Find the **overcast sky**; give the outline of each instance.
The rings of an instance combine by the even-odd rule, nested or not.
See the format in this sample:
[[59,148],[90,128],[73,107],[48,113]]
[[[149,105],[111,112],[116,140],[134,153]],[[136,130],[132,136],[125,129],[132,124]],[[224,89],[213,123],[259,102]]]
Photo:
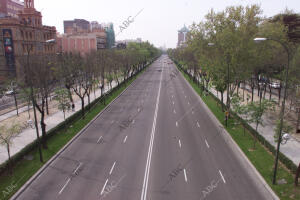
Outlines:
[[260,4],[263,10],[263,15],[268,17],[280,13],[286,8],[292,9],[299,14],[300,10],[300,0],[167,0],[80,0],[35,0],[35,6],[38,11],[42,11],[44,25],[56,26],[57,30],[62,33],[63,31],[63,20],[70,20],[75,18],[84,19],[91,21],[97,21],[101,23],[106,22],[113,22],[116,35],[120,30],[120,25],[130,16],[134,16],[141,12],[129,26],[129,27],[117,36],[116,40],[141,38],[156,45],[157,47],[165,45],[169,48],[175,47],[177,42],[177,32],[185,24],[188,26],[194,22],[199,23],[212,7],[218,12],[231,5],[239,5]]

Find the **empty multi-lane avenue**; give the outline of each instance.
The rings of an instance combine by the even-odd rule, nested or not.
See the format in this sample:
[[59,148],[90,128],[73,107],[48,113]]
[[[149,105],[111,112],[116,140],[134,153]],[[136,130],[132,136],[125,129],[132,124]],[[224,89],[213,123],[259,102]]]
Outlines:
[[273,199],[273,197],[260,178],[243,156],[231,143],[225,131],[211,115],[199,97],[186,82],[181,74],[167,56],[163,55],[151,65],[104,111],[63,151],[40,173],[14,196],[15,199],[33,200],[64,199],[80,200],[84,199],[91,200],[95,199],[122,200],[195,200],[211,199],[216,200]]

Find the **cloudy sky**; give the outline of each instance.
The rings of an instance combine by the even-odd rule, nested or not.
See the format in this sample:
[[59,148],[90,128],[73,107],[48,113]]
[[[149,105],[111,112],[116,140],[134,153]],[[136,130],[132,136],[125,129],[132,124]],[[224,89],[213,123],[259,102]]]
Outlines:
[[263,15],[269,17],[281,12],[286,8],[291,9],[300,14],[300,0],[167,0],[80,0],[35,0],[35,6],[37,10],[42,11],[43,19],[43,23],[46,25],[56,26],[59,32],[63,33],[63,20],[70,20],[76,18],[80,18],[92,21],[97,21],[101,23],[106,22],[113,22],[116,33],[120,32],[120,27],[124,21],[128,19],[128,17],[137,15],[135,19],[126,30],[124,30],[117,36],[117,40],[141,38],[155,44],[157,47],[165,45],[170,48],[176,47],[177,37],[177,32],[184,24],[189,25],[195,22],[197,23],[201,21],[211,8],[220,11],[231,5],[239,5],[260,4],[264,12]]

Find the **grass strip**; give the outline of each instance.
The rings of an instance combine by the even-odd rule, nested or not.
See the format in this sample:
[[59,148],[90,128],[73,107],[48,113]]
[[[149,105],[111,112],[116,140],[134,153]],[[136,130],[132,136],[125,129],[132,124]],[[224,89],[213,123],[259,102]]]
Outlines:
[[[287,184],[277,185],[272,184],[274,157],[261,143],[257,142],[255,151],[253,148],[253,137],[251,133],[247,130],[245,136],[243,126],[235,119],[231,118],[228,122],[228,126],[226,129],[231,136],[248,158],[256,168],[258,171],[281,200],[291,200],[300,199],[300,188],[294,186],[294,177],[292,173],[288,170],[281,164],[279,164],[278,169],[277,176],[277,180],[284,179],[286,180]],[[220,122],[225,128],[225,114],[222,110],[221,105],[210,95],[202,95],[202,89],[186,74],[179,68],[179,69],[185,78],[199,95]]]
[[37,148],[31,152],[32,160],[28,160],[24,159],[15,164],[13,171],[13,175],[10,175],[4,172],[0,177],[0,199],[8,199],[16,193],[34,174],[65,145],[78,133],[95,117],[111,102],[123,91],[140,75],[144,72],[146,68],[144,68],[138,75],[133,77],[132,79],[128,80],[127,84],[123,84],[121,87],[116,90],[105,99],[105,103],[101,102],[97,104],[92,108],[90,112],[86,113],[85,119],[77,120],[67,128],[59,131],[47,140],[48,148],[42,150],[44,161],[45,163],[41,163],[39,159],[39,153]]

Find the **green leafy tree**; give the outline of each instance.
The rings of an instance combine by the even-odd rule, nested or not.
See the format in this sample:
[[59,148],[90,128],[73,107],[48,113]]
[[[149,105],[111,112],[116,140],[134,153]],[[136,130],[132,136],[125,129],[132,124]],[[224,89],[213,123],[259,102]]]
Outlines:
[[[266,112],[267,111],[271,109],[274,109],[274,102],[272,101],[267,100],[263,99],[261,102],[257,101],[249,103],[247,106],[247,113],[249,117],[249,120],[247,120],[251,123],[255,123],[255,129],[257,132],[259,124],[260,125],[262,126],[264,125],[263,116]],[[253,149],[257,148],[255,147],[257,139],[255,136],[254,138]]]
[[58,109],[62,111],[64,115],[64,120],[65,118],[65,112],[70,110],[71,108],[71,103],[69,95],[69,91],[65,88],[59,88],[55,90],[55,97],[56,95],[55,100],[59,101],[58,102]]

